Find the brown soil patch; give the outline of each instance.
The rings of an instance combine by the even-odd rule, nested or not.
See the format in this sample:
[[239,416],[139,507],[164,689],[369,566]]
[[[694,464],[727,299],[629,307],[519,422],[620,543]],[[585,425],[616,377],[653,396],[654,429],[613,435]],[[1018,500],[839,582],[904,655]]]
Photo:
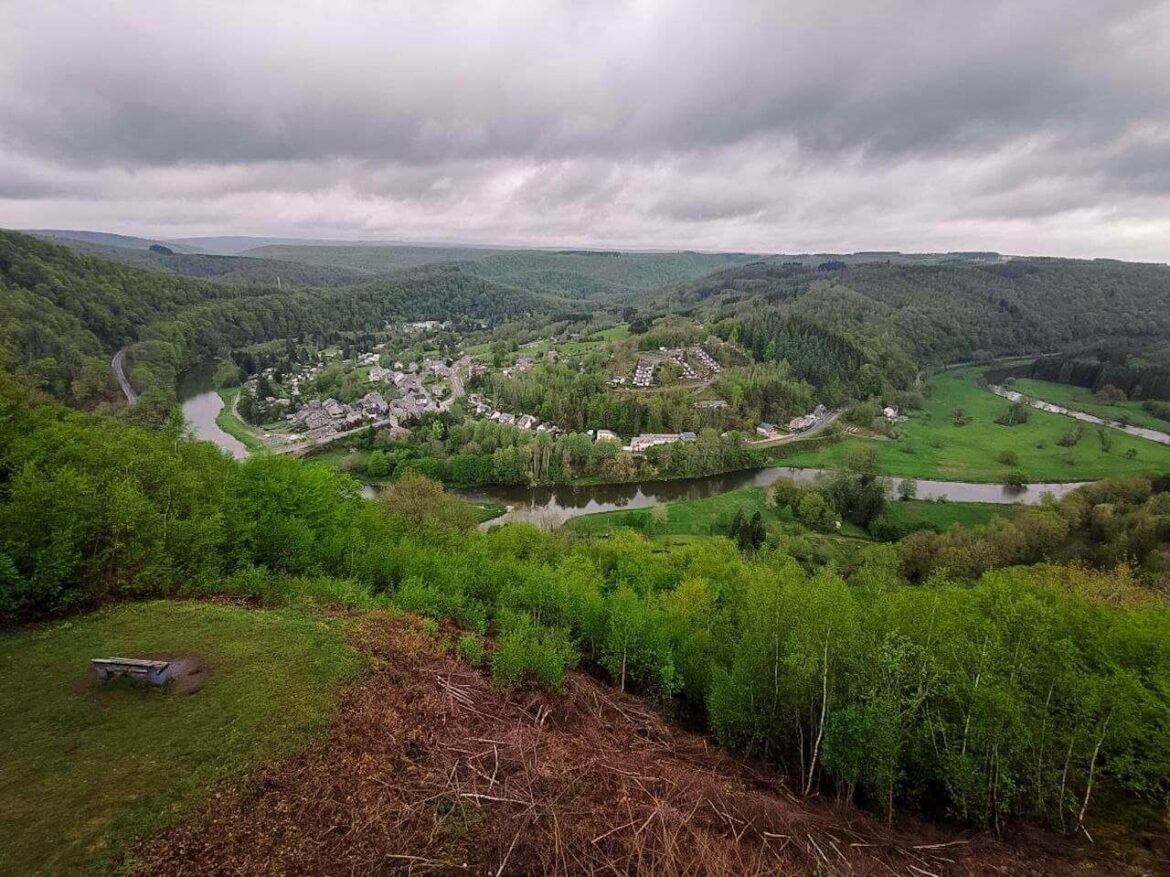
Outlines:
[[201,813],[138,848],[133,873],[154,875],[433,874],[642,874],[746,875],[765,874],[935,875],[1119,873],[1043,839],[1015,848],[984,834],[963,835],[930,826],[892,829],[858,810],[799,798],[787,788],[781,774],[727,754],[704,737],[672,727],[643,702],[608,689],[583,674],[571,673],[562,695],[501,696],[484,675],[445,653],[410,621],[376,616],[357,625],[353,639],[370,657],[370,672],[348,689],[326,740],[251,777],[219,789]]

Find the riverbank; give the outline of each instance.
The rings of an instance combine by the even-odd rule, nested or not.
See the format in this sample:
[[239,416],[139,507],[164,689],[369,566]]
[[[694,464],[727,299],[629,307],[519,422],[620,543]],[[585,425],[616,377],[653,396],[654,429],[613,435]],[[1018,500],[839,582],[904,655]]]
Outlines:
[[[826,535],[811,533],[769,507],[766,501],[766,487],[748,487],[701,499],[678,501],[662,505],[663,512],[657,512],[658,507],[610,511],[574,518],[564,525],[570,532],[594,537],[603,536],[624,528],[636,529],[649,535],[680,535],[693,536],[725,534],[737,512],[749,519],[758,512],[768,527],[788,527],[796,535]],[[921,528],[944,530],[954,525],[969,527],[983,525],[995,518],[1011,514],[1015,505],[1003,504],[911,500],[889,502],[885,515],[891,526],[900,531]],[[868,531],[845,522],[837,535],[848,538],[871,540]]]
[[[511,522],[528,522],[547,528],[559,527],[574,518],[612,511],[648,509],[658,504],[700,500],[747,488],[764,488],[779,478],[789,478],[804,483],[813,483],[829,475],[829,470],[813,468],[774,467],[684,480],[584,486],[514,487],[484,488],[462,492],[470,501],[502,503],[508,507],[507,513],[485,526],[494,526]],[[1038,504],[1045,495],[1062,496],[1081,486],[1084,482],[1062,482],[1031,484],[1023,488],[1008,488],[1000,484],[916,479],[916,494],[919,500],[1000,505]],[[891,479],[891,498],[897,485],[897,479]]]
[[238,387],[222,388],[216,390],[224,404],[214,419],[219,428],[242,443],[247,449],[250,454],[264,454],[269,452],[268,448],[255,434],[252,428],[239,415],[236,407],[240,391]]

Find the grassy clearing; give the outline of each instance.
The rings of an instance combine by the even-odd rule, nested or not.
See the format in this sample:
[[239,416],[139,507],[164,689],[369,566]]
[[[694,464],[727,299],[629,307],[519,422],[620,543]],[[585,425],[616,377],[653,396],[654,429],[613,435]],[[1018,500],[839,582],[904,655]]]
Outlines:
[[[224,777],[302,747],[325,727],[334,705],[338,682],[357,673],[360,658],[343,642],[342,623],[295,609],[272,611],[199,603],[157,602],[117,607],[65,622],[0,635],[0,699],[6,712],[0,750],[0,872],[6,874],[79,874],[107,870],[129,843],[176,820]],[[88,659],[108,655],[159,655],[198,653],[209,672],[205,689],[185,697],[134,686],[102,688],[94,683]]]
[[1012,515],[1018,506],[988,503],[942,502],[913,500],[892,502],[888,504],[885,516],[897,528],[907,530],[927,526],[941,530],[945,530],[956,524],[968,528],[985,525],[995,518]]
[[252,453],[268,453],[268,447],[256,437],[250,426],[237,416],[233,411],[233,407],[239,392],[239,388],[224,388],[217,391],[225,404],[216,417],[216,424],[226,433],[240,441]]
[[[602,536],[624,528],[639,529],[656,536],[704,536],[724,533],[738,510],[750,519],[758,510],[770,530],[790,535],[810,533],[799,525],[786,519],[767,506],[765,487],[750,487],[731,491],[707,498],[674,502],[666,504],[667,520],[661,523],[653,521],[653,509],[623,510],[593,514],[571,519],[564,525],[573,532],[589,536]],[[844,522],[839,535],[854,538],[868,538],[866,531]]]
[[1103,402],[1096,397],[1092,391],[1086,388],[1031,379],[1015,379],[1012,388],[1028,396],[1099,417],[1103,419],[1115,421],[1127,416],[1132,425],[1170,433],[1170,422],[1164,421],[1145,411],[1140,401]]
[[[861,439],[848,439],[821,450],[794,455],[786,460],[786,466],[831,467],[840,466],[851,448],[863,443],[877,449],[881,471],[894,476],[989,482],[1002,482],[1010,471],[1016,468],[1032,481],[1067,481],[1090,480],[1130,473],[1170,470],[1170,447],[1109,430],[1110,450],[1103,450],[1095,429],[1090,426],[1074,448],[1061,447],[1059,439],[1075,427],[1073,418],[1032,409],[1027,423],[1010,427],[993,422],[1011,403],[977,386],[978,368],[942,373],[931,380],[932,391],[922,411],[913,412],[909,421],[901,425],[901,437],[895,441],[871,442]],[[1018,465],[1003,464],[996,458],[1009,451],[1018,456]],[[953,418],[957,408],[971,419],[965,426],[957,426]],[[1131,460],[1125,455],[1131,448],[1135,455]]]

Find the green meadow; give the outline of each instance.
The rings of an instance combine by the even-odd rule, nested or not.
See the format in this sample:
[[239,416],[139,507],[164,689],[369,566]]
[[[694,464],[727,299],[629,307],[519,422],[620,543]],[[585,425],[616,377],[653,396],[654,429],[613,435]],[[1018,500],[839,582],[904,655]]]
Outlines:
[[[92,874],[109,870],[131,843],[175,821],[207,795],[209,789],[229,776],[299,749],[325,730],[342,681],[357,674],[361,659],[343,640],[343,622],[298,609],[265,610],[204,603],[163,601],[119,606],[72,619],[0,634],[0,700],[5,708],[4,732],[0,739],[0,874]],[[186,695],[135,685],[97,684],[89,662],[93,657],[170,655],[196,653],[207,671],[205,688]]]
[[[1105,448],[1096,428],[1086,424],[1082,435],[1071,448],[1061,445],[1062,438],[1074,431],[1077,423],[1070,417],[1030,409],[1027,422],[1010,427],[994,422],[1012,403],[976,385],[980,370],[974,368],[941,373],[930,380],[930,393],[922,410],[911,412],[909,421],[899,425],[899,436],[893,440],[849,439],[820,450],[795,455],[784,460],[786,465],[830,468],[842,465],[851,448],[863,443],[876,448],[881,471],[892,476],[987,482],[1001,482],[1017,469],[1030,481],[1078,481],[1154,471],[1170,471],[1170,447],[1107,429]],[[1014,455],[1015,463],[1002,462]]]

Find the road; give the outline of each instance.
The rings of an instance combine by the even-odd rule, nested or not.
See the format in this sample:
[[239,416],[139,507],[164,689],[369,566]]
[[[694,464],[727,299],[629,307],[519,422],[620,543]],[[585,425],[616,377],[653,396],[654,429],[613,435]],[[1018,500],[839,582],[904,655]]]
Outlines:
[[125,350],[121,348],[113,357],[111,361],[111,368],[115,377],[119,384],[128,402],[132,404],[136,402],[137,398],[137,394],[131,385],[124,371],[124,366]]
[[842,411],[832,411],[807,430],[800,432],[787,434],[774,439],[766,439],[759,441],[754,441],[745,443],[752,448],[766,448],[803,440],[813,436],[822,431],[841,416]]

